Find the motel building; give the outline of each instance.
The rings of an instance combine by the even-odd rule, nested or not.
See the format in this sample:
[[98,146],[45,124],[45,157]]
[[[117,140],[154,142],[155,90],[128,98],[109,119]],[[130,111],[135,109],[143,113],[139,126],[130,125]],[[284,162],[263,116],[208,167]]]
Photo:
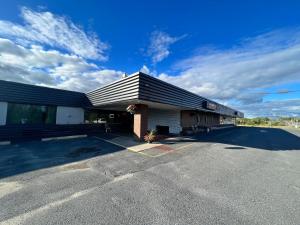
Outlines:
[[147,130],[156,130],[158,134],[175,134],[190,133],[215,127],[234,125],[236,117],[243,117],[243,113],[165,82],[141,72],[138,72],[100,88],[84,93],[37,86],[6,81],[0,81],[0,141],[11,141],[29,138],[40,138],[104,132],[112,132],[132,134],[138,139],[142,139]]

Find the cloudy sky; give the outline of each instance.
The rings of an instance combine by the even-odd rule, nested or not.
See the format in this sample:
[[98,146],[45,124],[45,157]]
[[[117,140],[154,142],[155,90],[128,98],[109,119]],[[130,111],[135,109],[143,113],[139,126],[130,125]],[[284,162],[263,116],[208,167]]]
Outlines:
[[276,1],[271,5],[257,1],[239,4],[229,1],[209,1],[205,3],[198,1],[100,1],[93,1],[70,4],[70,1],[2,1],[0,9],[0,79],[80,91],[84,92],[106,84],[120,78],[123,73],[130,74],[137,71],[142,71],[198,94],[215,100],[245,112],[247,117],[264,116],[300,116],[300,1]]

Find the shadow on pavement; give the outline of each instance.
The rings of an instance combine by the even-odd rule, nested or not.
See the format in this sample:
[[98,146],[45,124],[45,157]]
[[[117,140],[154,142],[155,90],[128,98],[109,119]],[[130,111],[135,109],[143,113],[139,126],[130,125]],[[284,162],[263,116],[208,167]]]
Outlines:
[[225,149],[235,149],[238,150],[245,149],[247,148],[241,147],[225,147]]
[[199,133],[193,136],[189,137],[185,137],[170,139],[161,142],[171,145],[178,143],[198,142],[201,143],[220,143],[230,145],[223,149],[229,149],[242,150],[248,148],[255,148],[265,150],[277,151],[294,150],[300,150],[300,130],[292,133],[284,129],[276,128],[247,127],[234,127],[220,130],[216,130],[209,133]]
[[[3,178],[16,175],[35,170],[57,166],[82,160],[98,156],[124,150],[124,148],[96,138],[96,137],[83,138],[66,140],[60,140],[43,142],[37,141],[27,142],[5,146],[0,146],[0,179]],[[230,145],[223,149],[243,150],[249,148],[255,148],[265,150],[277,151],[294,150],[300,150],[300,131],[298,136],[282,129],[274,128],[244,127],[237,127],[214,131],[208,134],[200,133],[192,137],[163,141],[162,143],[171,145],[179,142],[220,143]],[[114,135],[105,135],[100,137],[109,140],[115,137]]]
[[232,147],[225,147],[225,149],[231,149],[242,150],[246,148],[255,148],[259,149],[275,151],[296,150],[300,150],[300,137],[287,131],[287,130],[276,128],[247,127],[237,127],[227,130],[214,131],[208,134],[199,134],[194,137],[200,142],[212,142],[233,145]]
[[[88,138],[83,138],[64,140],[56,140],[44,142],[36,141],[27,142],[5,146],[0,146],[0,179],[7,177],[12,176],[31,171],[70,163],[102,155],[124,150],[123,148],[93,137],[86,137]],[[108,140],[111,137],[107,136]]]

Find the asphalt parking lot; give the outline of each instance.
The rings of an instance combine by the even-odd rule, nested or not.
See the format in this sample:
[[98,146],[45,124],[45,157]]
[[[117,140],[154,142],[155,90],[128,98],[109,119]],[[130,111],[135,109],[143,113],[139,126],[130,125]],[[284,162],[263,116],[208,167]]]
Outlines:
[[138,224],[290,224],[300,224],[300,131],[269,128],[249,128],[244,127],[214,132],[208,135],[201,134],[193,138],[180,140],[168,141],[164,143],[176,150],[158,157],[150,157],[130,151],[93,137],[69,140],[42,142],[31,142],[8,146],[0,146],[0,224]]

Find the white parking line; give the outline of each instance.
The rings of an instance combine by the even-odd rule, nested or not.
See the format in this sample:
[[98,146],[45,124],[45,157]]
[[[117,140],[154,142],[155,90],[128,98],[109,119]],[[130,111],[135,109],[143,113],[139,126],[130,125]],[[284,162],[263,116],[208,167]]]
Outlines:
[[134,149],[129,148],[131,147],[127,147],[123,145],[116,143],[112,141],[110,141],[106,139],[101,138],[96,136],[94,136],[95,138],[109,143],[123,148],[128,150],[129,151],[136,153],[138,153],[142,155],[150,157],[154,157],[154,156],[147,154],[141,151],[137,151]]
[[117,143],[110,141],[106,139],[95,136],[93,137],[95,138],[109,143],[123,148],[128,149],[127,147]]
[[80,197],[86,195],[94,190],[95,190],[95,188],[91,188],[81,191],[77,192],[63,199],[55,201],[28,212],[22,214],[0,222],[0,225],[14,225],[23,223],[25,221],[30,218],[39,213],[41,213],[54,207],[56,207],[61,205],[72,200]]
[[175,148],[175,151],[184,149],[196,143],[191,143],[177,148]]

